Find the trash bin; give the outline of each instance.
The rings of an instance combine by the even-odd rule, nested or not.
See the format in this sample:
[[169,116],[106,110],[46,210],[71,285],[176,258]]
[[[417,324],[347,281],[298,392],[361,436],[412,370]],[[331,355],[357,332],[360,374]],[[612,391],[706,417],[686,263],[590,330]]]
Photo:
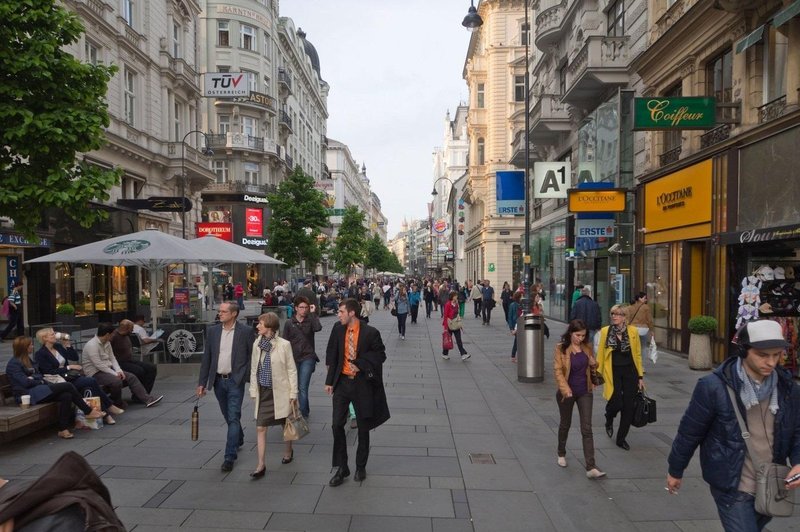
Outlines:
[[544,377],[544,350],[543,317],[539,315],[525,314],[519,318],[523,325],[521,331],[518,324],[517,352],[518,382],[542,382]]

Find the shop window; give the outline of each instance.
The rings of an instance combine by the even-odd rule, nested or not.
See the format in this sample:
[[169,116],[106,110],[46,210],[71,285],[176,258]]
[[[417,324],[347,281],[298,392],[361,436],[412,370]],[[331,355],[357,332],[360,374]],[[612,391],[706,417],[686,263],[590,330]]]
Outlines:
[[648,303],[651,307],[651,311],[655,327],[656,343],[668,345],[672,348],[679,347],[669,342],[668,344],[669,329],[678,327],[680,323],[679,316],[679,305],[671,296],[673,289],[672,276],[673,264],[679,264],[679,246],[676,246],[676,257],[672,257],[672,244],[647,245],[645,249],[644,269],[645,290],[648,296]]
[[77,315],[87,315],[94,313],[94,307],[92,301],[93,297],[92,280],[92,266],[84,264],[82,265],[76,265],[74,271],[74,304]]
[[56,263],[55,268],[55,301],[56,309],[59,305],[66,304],[72,304],[72,273],[70,265],[66,263]]
[[127,276],[126,267],[122,266],[109,267],[111,286],[111,290],[112,300],[111,298],[112,311],[124,311],[128,310],[127,293]]

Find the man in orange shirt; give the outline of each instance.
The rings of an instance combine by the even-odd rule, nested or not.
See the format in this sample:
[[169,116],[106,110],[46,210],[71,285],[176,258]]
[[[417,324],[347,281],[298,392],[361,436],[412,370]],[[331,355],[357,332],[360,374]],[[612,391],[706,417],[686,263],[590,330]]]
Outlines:
[[367,477],[365,469],[369,452],[369,432],[390,418],[382,377],[382,364],[386,359],[385,348],[378,330],[359,320],[360,305],[355,299],[347,298],[340,304],[338,314],[340,326],[335,326],[331,332],[326,360],[328,371],[325,384],[325,391],[332,396],[332,429],[334,439],[332,465],[336,470],[328,485],[334,487],[340,485],[349,474],[346,437],[344,428],[347,418],[349,403],[353,404],[358,424],[358,443],[356,455],[356,471],[353,480],[362,481]]

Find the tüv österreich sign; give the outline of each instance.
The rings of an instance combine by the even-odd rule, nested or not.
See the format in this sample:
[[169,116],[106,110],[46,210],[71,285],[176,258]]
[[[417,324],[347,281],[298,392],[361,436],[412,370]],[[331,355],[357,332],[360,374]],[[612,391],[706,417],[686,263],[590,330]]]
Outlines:
[[692,129],[709,129],[716,127],[716,102],[714,98],[702,97],[651,97],[651,98],[634,98],[634,129],[639,130]]

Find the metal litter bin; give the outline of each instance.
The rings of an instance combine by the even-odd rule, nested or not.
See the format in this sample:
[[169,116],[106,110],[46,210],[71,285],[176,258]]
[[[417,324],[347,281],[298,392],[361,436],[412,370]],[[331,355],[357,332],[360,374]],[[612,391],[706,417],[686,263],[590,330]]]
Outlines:
[[521,331],[518,324],[517,343],[517,352],[518,382],[542,382],[544,377],[544,350],[543,317],[539,315],[526,314],[520,317],[523,326]]

